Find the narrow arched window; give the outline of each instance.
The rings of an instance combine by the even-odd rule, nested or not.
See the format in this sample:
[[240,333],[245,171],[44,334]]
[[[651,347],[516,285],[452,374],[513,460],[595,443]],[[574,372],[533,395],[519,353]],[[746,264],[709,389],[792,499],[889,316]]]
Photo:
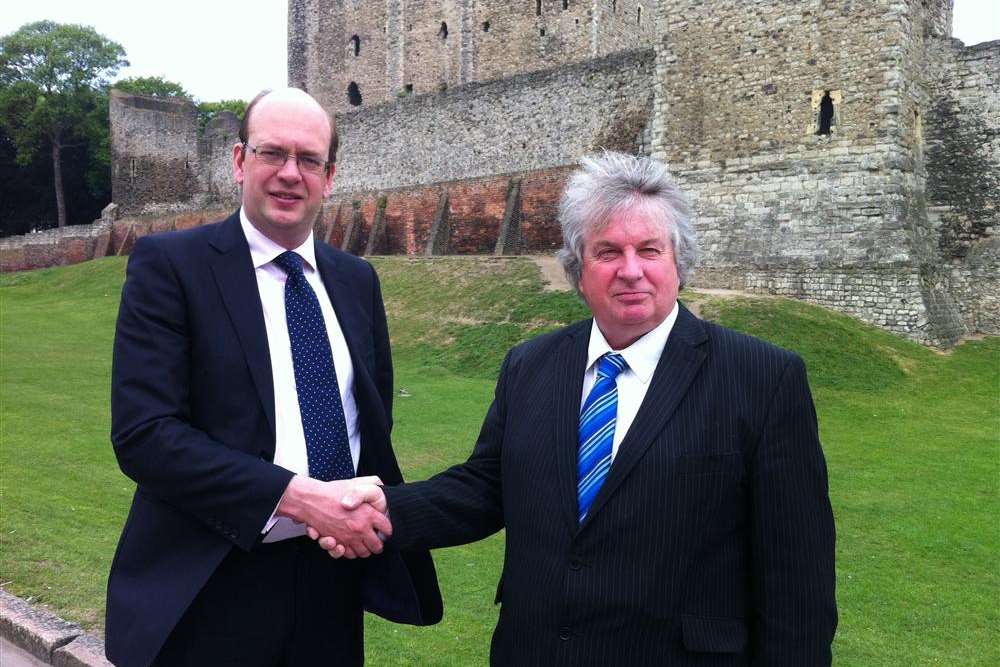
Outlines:
[[827,90],[820,102],[817,135],[830,135],[834,117],[834,105],[829,90]]
[[442,21],[439,28],[438,35],[442,40],[446,40],[448,36],[448,27],[446,22]]
[[347,89],[348,102],[353,106],[360,106],[362,103],[362,97],[358,86],[355,81],[351,81]]
[[359,35],[353,35],[350,39],[351,48],[355,57],[359,56],[360,51],[360,47],[361,41]]

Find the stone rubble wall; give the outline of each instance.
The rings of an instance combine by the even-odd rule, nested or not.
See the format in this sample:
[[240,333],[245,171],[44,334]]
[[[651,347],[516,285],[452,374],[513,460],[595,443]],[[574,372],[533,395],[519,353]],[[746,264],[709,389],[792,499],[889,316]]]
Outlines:
[[[658,26],[663,38],[657,51],[657,81],[661,84],[653,119],[653,154],[668,163],[695,207],[703,251],[699,285],[712,278],[734,288],[796,296],[849,312],[864,320],[928,343],[948,346],[970,331],[942,273],[924,200],[920,113],[933,97],[921,75],[932,58],[926,54],[950,13],[950,3],[907,0],[892,3],[828,4],[719,0],[709,10],[696,0],[675,0],[659,4]],[[820,100],[828,93],[834,105],[831,134],[818,136]]]
[[240,197],[232,179],[232,146],[237,140],[239,123],[234,114],[226,112],[216,115],[209,123],[203,136],[199,132],[197,111],[190,101],[131,94],[112,89],[110,99],[110,117],[112,164],[112,196],[122,215],[162,215],[196,210],[219,205],[234,205]]
[[202,190],[198,175],[198,149],[197,114],[194,105],[188,101],[133,95],[112,89],[110,97],[110,115],[112,160],[112,183],[113,199],[123,211],[138,213],[157,207],[165,209],[193,206]]
[[[410,95],[431,93],[472,82],[482,82],[567,65],[618,52],[652,47],[655,35],[654,3],[637,0],[540,0],[388,0],[365,2],[354,0],[294,0],[289,3],[288,41],[289,45],[288,83],[311,91],[332,112],[343,113],[354,109],[346,94],[351,82],[361,91],[361,107],[377,106]],[[357,37],[359,48],[356,54],[352,38]]]
[[604,148],[636,152],[640,147],[651,110],[653,95],[653,51],[647,50],[614,55],[590,62],[401,100],[396,103],[336,116],[343,147],[334,184],[335,196],[552,168],[576,163],[580,156]]
[[77,225],[30,234],[0,239],[0,272],[22,271],[68,265],[108,256],[121,256],[129,254],[136,238],[150,234],[189,228],[221,220],[234,212],[232,208],[209,208],[204,210],[175,213],[171,212],[154,215],[97,221],[90,225]]
[[1000,334],[1000,163],[1000,40],[967,47],[957,40],[945,40],[936,45],[935,99],[926,116],[924,127],[927,169],[926,200],[932,241],[936,247],[946,283],[969,330],[982,333]]
[[235,207],[240,201],[241,191],[233,176],[233,147],[238,141],[240,121],[236,115],[226,110],[217,114],[210,119],[199,142],[199,171],[204,189],[203,196],[208,203],[229,205]]

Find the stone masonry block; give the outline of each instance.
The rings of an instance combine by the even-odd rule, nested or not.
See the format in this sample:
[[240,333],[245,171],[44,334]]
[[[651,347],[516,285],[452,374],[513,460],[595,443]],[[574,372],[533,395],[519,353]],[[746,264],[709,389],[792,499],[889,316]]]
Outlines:
[[104,643],[92,635],[82,634],[64,646],[54,651],[52,657],[52,667],[114,667],[106,658]]
[[82,630],[78,625],[67,622],[48,612],[32,606],[14,595],[0,589],[0,634],[16,645],[24,649],[39,659],[49,661],[55,650],[65,645],[82,634]]

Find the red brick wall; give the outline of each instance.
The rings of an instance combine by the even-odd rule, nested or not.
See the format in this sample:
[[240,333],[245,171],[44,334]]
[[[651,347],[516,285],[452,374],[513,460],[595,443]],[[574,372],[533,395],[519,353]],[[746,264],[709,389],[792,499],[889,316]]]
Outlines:
[[[508,187],[512,177],[521,177],[521,226],[524,251],[528,253],[550,252],[561,246],[561,235],[556,219],[559,197],[572,166],[517,174],[442,183],[388,191],[380,193],[364,193],[331,201],[318,227],[324,231],[334,224],[329,241],[340,248],[344,234],[353,214],[352,202],[360,202],[364,221],[361,243],[363,249],[374,220],[379,197],[386,197],[384,219],[386,226],[386,240],[383,248],[377,249],[376,253],[417,255],[424,253],[442,191],[449,194],[449,219],[451,231],[449,249],[450,254],[493,254],[505,210]],[[342,206],[339,219],[334,223],[337,211]]]
[[[521,177],[521,230],[524,253],[549,253],[561,246],[561,236],[556,219],[559,197],[572,166],[523,173],[450,182],[375,193],[364,193],[330,200],[325,204],[315,227],[317,237],[341,248],[347,227],[354,215],[354,201],[360,205],[362,223],[352,250],[360,255],[365,250],[381,196],[386,198],[384,217],[386,231],[384,243],[375,249],[376,254],[397,254],[420,255],[424,253],[442,191],[449,194],[450,254],[493,254],[505,210],[507,193],[511,178]],[[0,248],[0,269],[5,272],[39,268],[87,261],[103,251],[109,254],[127,254],[137,238],[148,234],[203,225],[226,217],[233,211],[215,209],[188,213],[118,220],[113,224],[109,238],[102,239],[95,227],[80,227],[79,233],[46,240],[29,235]]]

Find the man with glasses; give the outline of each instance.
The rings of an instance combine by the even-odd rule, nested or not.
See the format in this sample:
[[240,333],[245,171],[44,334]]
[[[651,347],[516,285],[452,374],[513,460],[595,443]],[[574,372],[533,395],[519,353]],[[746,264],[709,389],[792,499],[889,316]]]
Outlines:
[[[116,331],[112,384],[112,439],[121,469],[138,485],[109,577],[106,631],[106,654],[116,665],[362,665],[363,608],[399,622],[429,624],[441,618],[441,601],[429,553],[383,550],[380,532],[388,535],[392,529],[378,509],[343,510],[339,501],[348,492],[402,480],[390,443],[392,370],[385,315],[377,276],[369,264],[313,239],[313,225],[333,178],[338,136],[328,115],[312,97],[295,88],[262,93],[249,104],[233,154],[234,178],[242,186],[241,209],[221,223],[139,239],[130,257]],[[305,534],[306,526],[341,539],[348,556],[380,555],[365,560],[332,561]]]

